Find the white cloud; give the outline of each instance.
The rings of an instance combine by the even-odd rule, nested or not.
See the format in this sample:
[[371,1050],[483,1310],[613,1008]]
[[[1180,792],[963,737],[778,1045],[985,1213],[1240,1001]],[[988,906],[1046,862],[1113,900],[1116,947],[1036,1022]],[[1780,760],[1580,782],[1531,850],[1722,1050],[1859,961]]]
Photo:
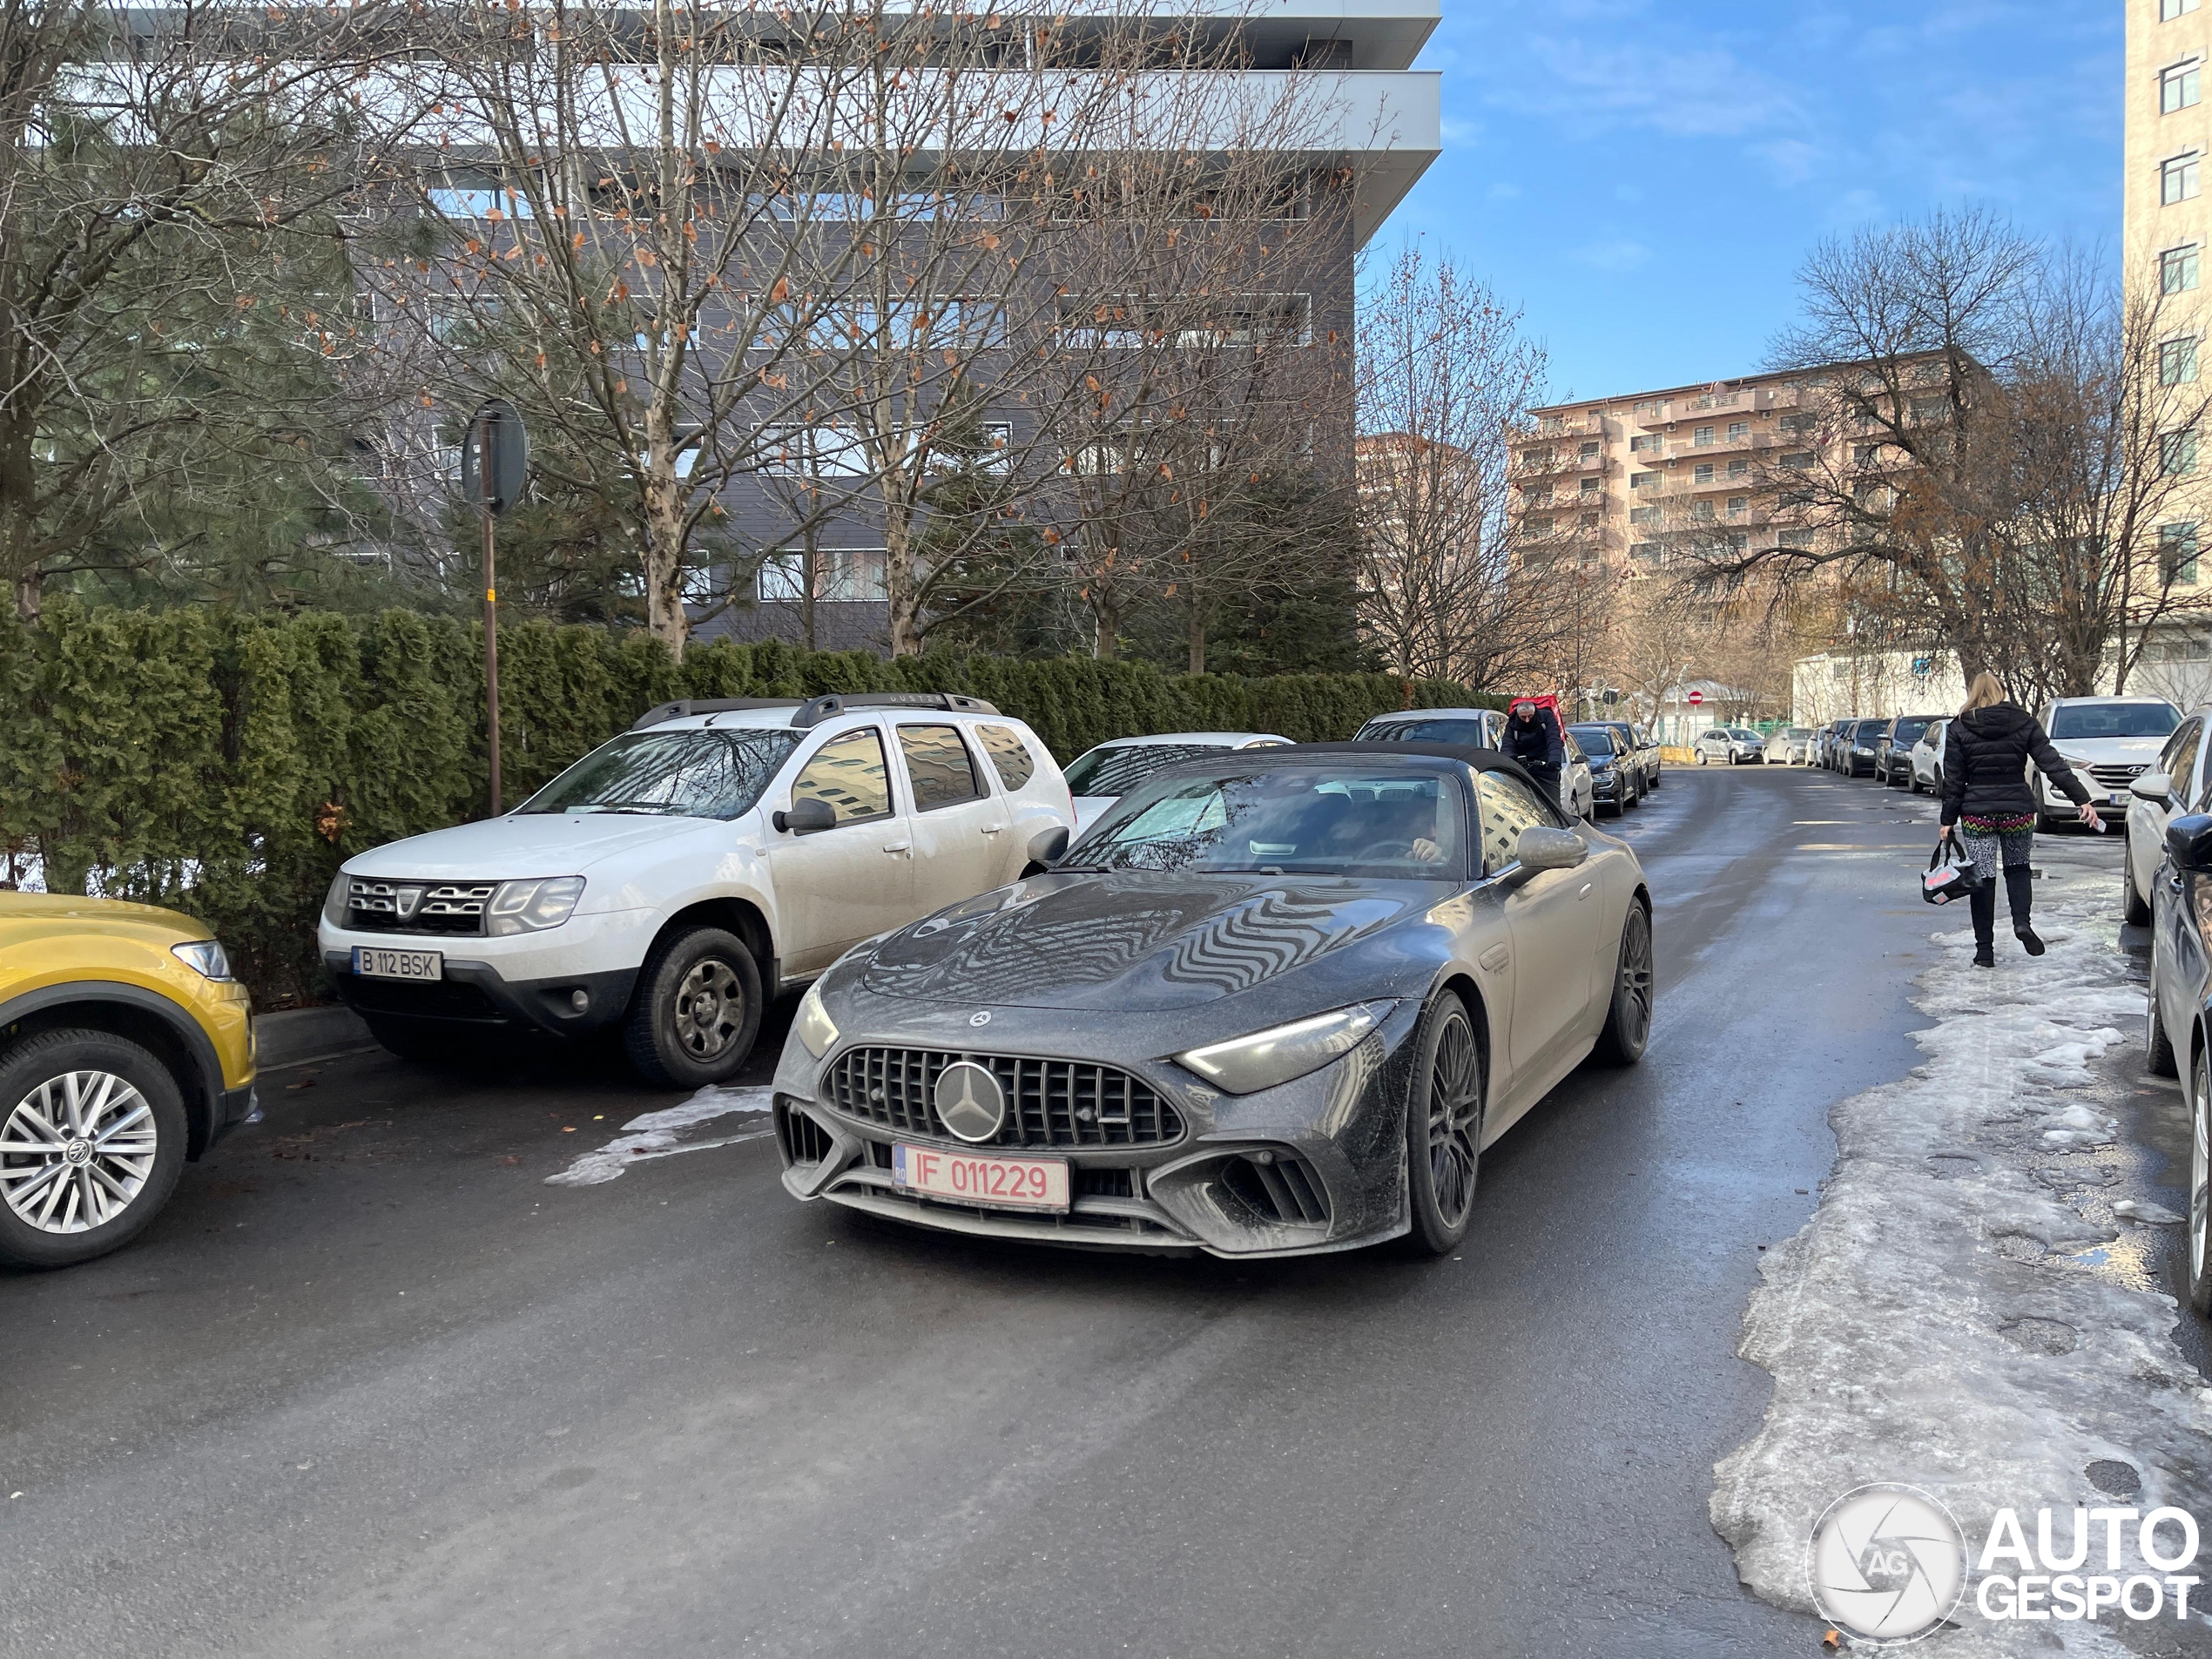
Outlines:
[[1588,244],[1575,250],[1570,256],[1575,262],[1612,273],[1623,273],[1635,270],[1649,262],[1653,256],[1652,250],[1641,242],[1625,239],[1615,239]]

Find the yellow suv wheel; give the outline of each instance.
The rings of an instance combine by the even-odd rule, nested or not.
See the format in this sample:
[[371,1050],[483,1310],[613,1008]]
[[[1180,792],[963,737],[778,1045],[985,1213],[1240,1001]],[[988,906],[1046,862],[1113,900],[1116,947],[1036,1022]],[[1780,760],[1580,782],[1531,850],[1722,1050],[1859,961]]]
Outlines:
[[185,1153],[188,1124],[178,1082],[165,1065],[142,1045],[101,1029],[49,1029],[0,1052],[0,1264],[59,1268],[120,1248],[144,1230],[165,1205],[178,1183]]

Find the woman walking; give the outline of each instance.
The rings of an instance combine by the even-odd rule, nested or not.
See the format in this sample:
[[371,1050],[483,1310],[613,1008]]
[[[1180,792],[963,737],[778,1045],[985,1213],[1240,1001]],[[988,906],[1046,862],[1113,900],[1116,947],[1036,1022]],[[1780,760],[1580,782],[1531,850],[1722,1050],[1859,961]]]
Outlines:
[[1986,671],[1976,677],[1960,715],[1951,723],[1946,738],[1941,816],[1943,838],[1957,835],[1986,884],[1971,900],[1978,967],[1993,967],[1997,875],[2000,866],[2015,934],[2030,955],[2043,955],[2046,947],[2031,925],[2033,885],[2028,862],[2039,806],[2027,775],[2029,761],[2078,806],[2080,823],[2101,829],[2101,821],[2086,788],[2031,715],[2007,699],[2000,680]]

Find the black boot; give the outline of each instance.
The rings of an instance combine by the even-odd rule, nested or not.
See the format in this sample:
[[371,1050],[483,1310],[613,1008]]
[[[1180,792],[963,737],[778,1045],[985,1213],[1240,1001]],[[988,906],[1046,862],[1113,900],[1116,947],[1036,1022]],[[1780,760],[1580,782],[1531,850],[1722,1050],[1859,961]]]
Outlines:
[[2033,880],[2030,870],[2024,866],[2008,867],[2004,872],[2007,897],[2016,935],[2030,955],[2040,956],[2046,953],[2046,945],[2035,933],[2031,925]]
[[1973,961],[1976,966],[1988,968],[1994,967],[1993,941],[1995,897],[1993,887],[1985,887],[1970,895],[1970,909],[1976,941],[1976,950]]

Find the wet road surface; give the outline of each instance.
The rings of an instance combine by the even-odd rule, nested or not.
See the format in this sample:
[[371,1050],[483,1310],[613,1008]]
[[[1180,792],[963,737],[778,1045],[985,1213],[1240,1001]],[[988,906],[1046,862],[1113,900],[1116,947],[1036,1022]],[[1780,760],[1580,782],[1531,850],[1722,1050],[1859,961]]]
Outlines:
[[[1704,1515],[1712,1465],[1757,1426],[1767,1379],[1732,1354],[1761,1248],[1797,1231],[1831,1157],[1827,1107],[1913,1064],[1905,983],[1926,961],[1932,919],[1916,894],[1929,836],[1902,794],[1801,770],[1670,768],[1662,789],[1618,826],[1646,862],[1656,901],[1660,1014],[1642,1068],[1578,1072],[1485,1156],[1477,1219],[1459,1259],[1418,1264],[1378,1251],[1270,1264],[1117,1258],[925,1237],[785,1197],[765,1137],[651,1160],[596,1187],[544,1184],[637,1113],[683,1103],[574,1056],[455,1076],[370,1054],[265,1078],[267,1118],[189,1170],[172,1207],[133,1249],[67,1274],[0,1276],[0,1649],[12,1655],[554,1655],[1713,1656],[1817,1652],[1820,1626],[1748,1598]],[[787,1003],[754,1069],[765,1082]]]

